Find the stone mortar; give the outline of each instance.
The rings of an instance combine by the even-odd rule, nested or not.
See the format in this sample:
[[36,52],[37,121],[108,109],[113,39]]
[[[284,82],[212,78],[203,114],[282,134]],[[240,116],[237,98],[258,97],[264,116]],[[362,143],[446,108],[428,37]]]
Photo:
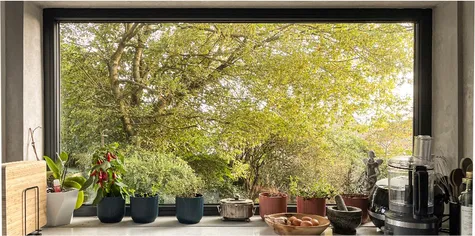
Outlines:
[[360,208],[349,206],[347,206],[348,211],[342,211],[337,209],[337,206],[327,206],[327,216],[331,223],[333,227],[333,232],[339,234],[356,234],[356,229],[361,223],[362,215],[362,211]]

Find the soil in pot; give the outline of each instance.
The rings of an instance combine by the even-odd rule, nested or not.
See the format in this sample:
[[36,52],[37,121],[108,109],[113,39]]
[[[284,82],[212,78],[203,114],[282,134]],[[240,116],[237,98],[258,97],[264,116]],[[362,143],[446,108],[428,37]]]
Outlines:
[[262,219],[264,220],[264,216],[266,215],[278,213],[283,213],[287,212],[287,194],[282,193],[278,193],[274,194],[272,193],[264,192],[259,194],[259,213]]
[[190,198],[176,197],[176,216],[179,222],[185,224],[194,224],[199,223],[202,218],[204,210],[204,200],[201,194],[197,194],[194,198]]
[[342,195],[341,195],[344,201],[347,206],[353,206],[361,209],[362,211],[362,219],[361,224],[369,222],[369,218],[368,211],[369,204],[368,195],[362,194],[344,194]]
[[322,216],[326,216],[326,199],[324,198],[311,198],[307,199],[298,196],[297,199],[297,213],[308,214],[318,215]]
[[102,223],[116,223],[120,222],[123,218],[125,213],[125,201],[123,198],[119,197],[104,197],[99,203],[97,206],[97,215],[99,219]]
[[158,205],[159,199],[158,194],[157,196],[151,197],[130,197],[130,203],[131,217],[135,223],[149,223],[154,222],[156,218],[158,215],[159,209]]

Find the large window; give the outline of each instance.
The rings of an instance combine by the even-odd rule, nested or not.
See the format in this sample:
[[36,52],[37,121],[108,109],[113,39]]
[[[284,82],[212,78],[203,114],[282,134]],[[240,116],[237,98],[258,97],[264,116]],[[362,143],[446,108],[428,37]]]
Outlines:
[[[413,134],[430,134],[430,99],[423,98],[430,94],[430,63],[423,62],[422,55],[431,56],[419,41],[424,38],[419,20],[396,16],[401,11],[394,11],[394,20],[348,20],[344,22],[319,19],[296,20],[288,17],[277,22],[274,17],[253,21],[249,18],[226,20],[190,20],[136,21],[115,19],[111,22],[97,21],[95,17],[62,21],[59,17],[52,21],[51,38],[51,62],[46,68],[46,79],[51,79],[50,89],[59,92],[59,96],[49,97],[54,105],[45,112],[55,111],[47,135],[54,136],[46,151],[67,151],[75,161],[73,171],[84,172],[89,166],[92,152],[104,143],[118,142],[130,163],[138,159],[151,163],[160,160],[159,164],[149,164],[150,168],[168,164],[169,159],[181,161],[184,172],[193,171],[204,183],[202,191],[206,203],[218,203],[220,199],[238,195],[255,200],[261,191],[289,191],[291,177],[310,183],[329,184],[338,192],[362,192],[363,161],[369,150],[375,151],[377,157],[385,159],[411,153]],[[174,198],[165,192],[161,193],[162,203],[174,203]],[[381,176],[387,175],[383,164]]]

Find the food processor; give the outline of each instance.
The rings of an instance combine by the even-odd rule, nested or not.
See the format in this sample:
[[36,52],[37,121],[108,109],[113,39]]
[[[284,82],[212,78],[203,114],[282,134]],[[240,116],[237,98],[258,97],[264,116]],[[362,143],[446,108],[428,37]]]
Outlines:
[[432,138],[429,136],[416,136],[414,142],[413,156],[407,156],[395,157],[389,160],[388,165],[389,211],[385,213],[385,234],[394,235],[431,235],[438,234],[438,218],[434,216],[434,173],[432,156],[430,150]]

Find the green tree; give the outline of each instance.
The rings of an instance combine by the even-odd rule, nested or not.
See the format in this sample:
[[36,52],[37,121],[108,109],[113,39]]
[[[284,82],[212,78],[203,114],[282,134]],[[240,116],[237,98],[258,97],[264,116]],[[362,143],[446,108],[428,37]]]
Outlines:
[[[398,85],[412,82],[406,75],[412,72],[413,52],[413,24],[357,23],[334,24],[294,23],[88,23],[62,23],[61,28],[61,133],[62,149],[78,156],[91,151],[91,146],[99,144],[101,131],[107,130],[107,139],[149,150],[157,150],[183,157],[211,187],[231,191],[230,186],[238,184],[254,197],[259,186],[272,184],[270,172],[275,170],[270,165],[289,164],[296,173],[303,162],[324,163],[328,160],[332,165],[351,166],[345,161],[338,161],[340,157],[351,156],[361,152],[361,144],[350,146],[343,154],[329,149],[329,132],[336,131],[351,134],[349,140],[361,139],[368,133],[377,134],[371,127],[379,119],[378,129],[386,135],[390,135],[382,122],[390,115],[398,115],[405,120],[398,129],[406,130],[411,119],[397,109],[409,105],[410,101],[393,93]],[[401,144],[388,146],[388,155],[405,149],[404,132],[401,136]],[[382,147],[375,136],[367,147]],[[370,123],[360,121],[369,117]],[[289,168],[285,175],[292,174]],[[287,186],[273,186],[285,189]]]

